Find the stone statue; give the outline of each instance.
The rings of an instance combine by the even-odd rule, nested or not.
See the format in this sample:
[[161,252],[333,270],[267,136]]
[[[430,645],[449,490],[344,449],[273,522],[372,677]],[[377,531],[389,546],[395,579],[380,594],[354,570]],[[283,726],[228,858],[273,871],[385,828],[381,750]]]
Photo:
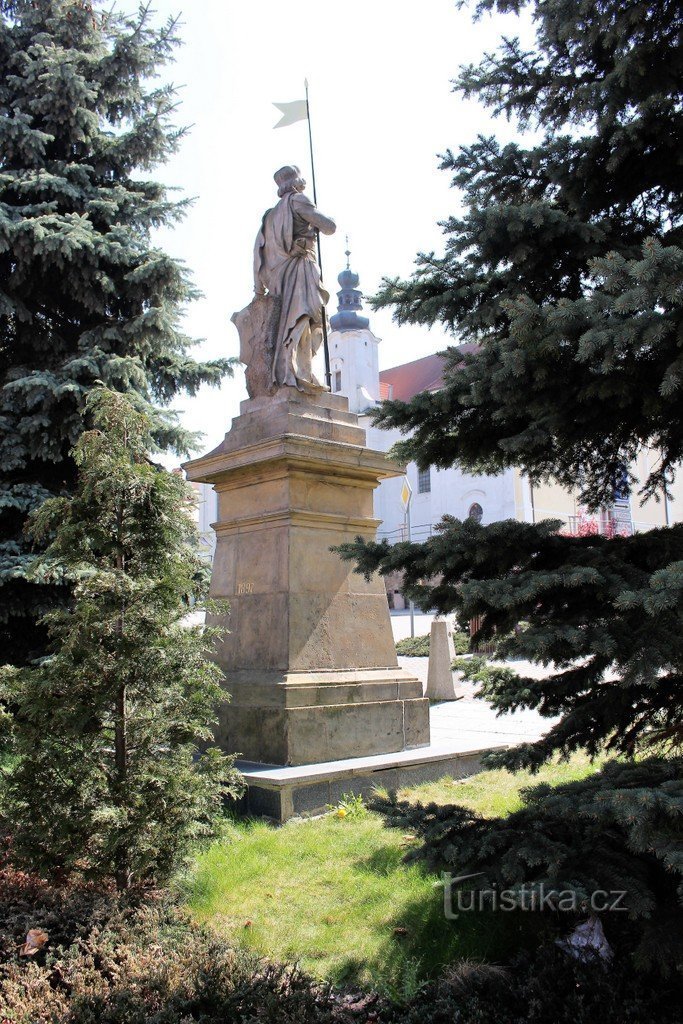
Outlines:
[[[283,166],[274,175],[280,199],[276,206],[265,213],[254,249],[254,277],[256,298],[247,309],[233,316],[241,338],[241,359],[247,363],[247,382],[250,392],[262,394],[284,385],[309,393],[316,393],[327,389],[312,373],[312,360],[322,343],[322,319],[329,294],[322,286],[315,251],[317,229],[328,235],[337,230],[334,221],[320,213],[303,191],[306,184],[297,166]],[[264,357],[270,364],[270,389],[264,387]]]

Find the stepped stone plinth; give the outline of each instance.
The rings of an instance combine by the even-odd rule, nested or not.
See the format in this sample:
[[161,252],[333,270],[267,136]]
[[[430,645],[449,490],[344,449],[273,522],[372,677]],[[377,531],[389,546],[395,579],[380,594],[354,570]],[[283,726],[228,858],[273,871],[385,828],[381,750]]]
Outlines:
[[383,453],[367,449],[365,433],[344,397],[327,393],[307,395],[285,386],[272,395],[246,400],[222,444],[211,453],[184,466],[190,480],[214,485],[218,499],[217,540],[210,597],[229,601],[229,613],[209,616],[209,622],[227,630],[214,654],[232,699],[221,708],[216,740],[222,748],[255,763],[295,766],[416,749],[429,744],[429,706],[418,679],[398,666],[384,584],[378,575],[368,582],[329,548],[357,537],[374,538],[378,522],[373,517],[373,492],[381,480],[403,472]]

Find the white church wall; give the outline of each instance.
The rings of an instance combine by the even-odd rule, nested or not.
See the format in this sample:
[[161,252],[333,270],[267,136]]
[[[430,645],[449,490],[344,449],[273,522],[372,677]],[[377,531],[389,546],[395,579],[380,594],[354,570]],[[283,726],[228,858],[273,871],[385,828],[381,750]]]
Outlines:
[[330,364],[332,379],[332,391],[348,396],[350,412],[362,412],[379,399],[378,338],[368,329],[355,330],[334,331],[329,335]]
[[[406,474],[413,492],[411,508],[411,533],[414,540],[422,540],[431,535],[436,524],[447,514],[464,520],[470,513],[471,507],[476,503],[481,506],[483,524],[516,517],[514,471],[510,469],[499,476],[470,476],[455,468],[441,469],[430,467],[429,478],[430,490],[420,492],[419,472],[415,463],[409,463]],[[393,478],[382,482],[375,492],[375,516],[382,521],[377,535],[393,542],[405,538],[407,522],[401,501],[402,478]],[[368,446],[386,452],[402,437],[399,431],[384,431],[370,425],[369,417],[362,417],[368,434]]]
[[216,544],[216,535],[212,525],[218,520],[217,495],[213,486],[206,484],[196,485],[198,493],[198,527],[202,551],[211,562],[213,560]]

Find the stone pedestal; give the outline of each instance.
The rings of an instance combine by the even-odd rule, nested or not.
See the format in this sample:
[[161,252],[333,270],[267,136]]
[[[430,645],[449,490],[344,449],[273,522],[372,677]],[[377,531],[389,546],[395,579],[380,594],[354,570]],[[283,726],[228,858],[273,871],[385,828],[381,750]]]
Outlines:
[[221,708],[217,739],[222,748],[252,762],[279,765],[299,765],[406,750],[429,745],[428,703],[418,680],[398,667],[384,585],[378,576],[367,582],[329,548],[359,536],[373,539],[378,523],[373,517],[372,493],[380,480],[403,471],[380,452],[368,450],[357,416],[348,412],[348,399],[334,395],[306,396],[284,387],[275,396],[246,400],[223,443],[210,454],[185,465],[189,480],[213,484],[218,494],[217,543],[210,596],[229,601],[229,613],[209,619],[228,631],[217,647],[216,656],[232,700]]

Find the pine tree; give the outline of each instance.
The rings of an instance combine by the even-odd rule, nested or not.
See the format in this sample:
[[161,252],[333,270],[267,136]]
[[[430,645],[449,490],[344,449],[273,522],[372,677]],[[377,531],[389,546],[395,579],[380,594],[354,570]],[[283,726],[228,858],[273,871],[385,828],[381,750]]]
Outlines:
[[522,658],[553,666],[547,678],[523,677],[511,668],[490,668],[480,692],[501,714],[532,707],[545,717],[560,718],[539,741],[520,745],[490,757],[490,764],[536,769],[558,751],[565,755],[583,748],[596,755],[605,749],[629,756],[656,743],[675,750],[683,740],[683,631],[681,627],[681,591],[683,587],[683,524],[626,537],[563,536],[558,520],[535,525],[509,520],[487,525],[446,517],[426,543],[364,544],[359,541],[342,549],[344,556],[356,559],[359,572],[403,572],[403,591],[420,607],[482,621],[475,639],[494,642],[499,657]]
[[152,231],[185,215],[188,206],[148,174],[175,151],[185,133],[172,125],[176,101],[173,87],[154,81],[179,44],[175,22],[154,28],[149,5],[143,3],[136,17],[125,17],[88,0],[2,0],[0,7],[0,661],[23,663],[42,652],[46,636],[35,622],[66,595],[63,588],[29,577],[33,556],[21,533],[28,514],[49,496],[71,492],[77,471],[69,454],[84,427],[83,413],[89,392],[99,383],[134,396],[138,407],[152,416],[155,443],[185,453],[193,441],[164,406],[182,390],[194,394],[202,383],[218,384],[233,361],[196,362],[180,323],[183,304],[197,296],[184,266],[153,244]]
[[[442,159],[464,196],[464,214],[445,221],[445,255],[420,255],[411,280],[385,280],[375,306],[394,306],[397,321],[444,325],[479,347],[470,356],[449,348],[442,390],[383,404],[377,422],[407,434],[396,454],[421,466],[459,464],[465,471],[495,473],[518,466],[533,483],[550,480],[580,491],[584,506],[593,511],[635,485],[624,471],[643,444],[655,452],[642,493],[662,496],[683,459],[683,249],[683,150],[683,62],[681,5],[660,0],[479,0],[476,12],[533,10],[537,47],[527,53],[517,39],[504,40],[499,51],[462,70],[455,88],[540,134],[532,146],[483,138]],[[430,810],[420,809],[426,853],[464,870],[504,873],[506,885],[526,886],[552,873],[568,884],[630,887],[641,923],[639,950],[667,940],[667,918],[681,925],[672,884],[681,880],[680,761],[666,758],[683,747],[683,524],[626,537],[564,536],[561,522],[480,524],[448,518],[425,544],[352,544],[340,550],[362,572],[405,573],[404,592],[421,606],[480,620],[478,640],[497,640],[499,654],[530,659],[550,668],[545,679],[524,678],[511,668],[487,668],[480,693],[501,713],[527,707],[558,719],[544,738],[488,757],[489,765],[536,768],[555,754],[606,749],[632,759],[560,794],[541,791],[506,821],[474,822],[462,808],[441,809],[430,831]],[[658,754],[644,765],[634,757],[644,750]]]
[[[482,138],[443,160],[463,192],[465,215],[447,220],[445,256],[421,256],[411,281],[387,281],[375,305],[395,305],[398,321],[444,323],[480,347],[468,357],[451,347],[442,390],[382,405],[378,422],[409,434],[397,447],[403,459],[488,473],[519,466],[533,483],[550,479],[580,490],[588,509],[612,502],[617,481],[624,488],[624,468],[644,443],[659,453],[644,491],[661,495],[683,457],[681,398],[683,362],[683,196],[681,173],[683,126],[683,58],[675,43],[683,24],[679,5],[663,0],[623,4],[617,0],[534,0],[531,5],[537,28],[536,50],[526,53],[517,40],[505,40],[500,51],[461,71],[456,88],[543,134],[531,148]],[[511,673],[492,679],[486,694],[500,711],[531,707],[562,718],[542,742],[500,755],[499,764],[536,766],[559,750],[610,748],[629,755],[655,738],[675,747],[683,744],[683,526],[626,537],[561,537],[558,523],[532,525],[509,521],[484,527],[449,519],[425,545],[355,545],[345,551],[365,571],[405,571],[406,593],[422,605],[481,619],[480,639],[505,636],[501,652],[555,665],[547,680],[520,679]],[[520,10],[522,0],[481,0],[476,12]]]
[[53,652],[36,667],[4,668],[4,700],[13,712],[13,759],[4,783],[3,801],[17,862],[55,876],[77,872],[89,879],[115,878],[118,888],[167,877],[194,841],[211,834],[223,795],[240,791],[231,760],[207,745],[218,702],[224,698],[217,666],[209,658],[215,632],[186,623],[192,599],[200,599],[209,579],[191,514],[192,492],[180,476],[163,470],[148,459],[153,421],[124,396],[101,388],[90,392],[86,408],[96,427],[81,434],[73,453],[79,476],[74,496],[48,499],[30,518],[30,530],[39,541],[52,537],[38,569],[50,579],[69,579],[74,585],[73,606],[52,611],[46,618]]
[[485,472],[520,465],[534,482],[549,475],[573,487],[579,479],[592,507],[609,497],[615,472],[640,444],[646,443],[663,454],[647,484],[662,487],[672,467],[683,458],[680,406],[681,348],[681,282],[683,83],[680,6],[670,0],[533,0],[481,0],[476,11],[517,11],[530,5],[537,27],[537,48],[527,53],[514,38],[477,65],[463,68],[454,86],[465,97],[473,97],[526,128],[542,132],[542,139],[531,147],[485,137],[444,156],[442,165],[462,192],[465,214],[445,220],[446,253],[418,255],[416,272],[411,281],[386,280],[375,305],[395,305],[398,322],[442,323],[469,341],[483,342],[481,351],[462,367],[462,357],[452,352],[447,388],[432,402],[418,399],[409,409],[388,403],[384,422],[418,429],[412,450],[442,466],[456,459]]

